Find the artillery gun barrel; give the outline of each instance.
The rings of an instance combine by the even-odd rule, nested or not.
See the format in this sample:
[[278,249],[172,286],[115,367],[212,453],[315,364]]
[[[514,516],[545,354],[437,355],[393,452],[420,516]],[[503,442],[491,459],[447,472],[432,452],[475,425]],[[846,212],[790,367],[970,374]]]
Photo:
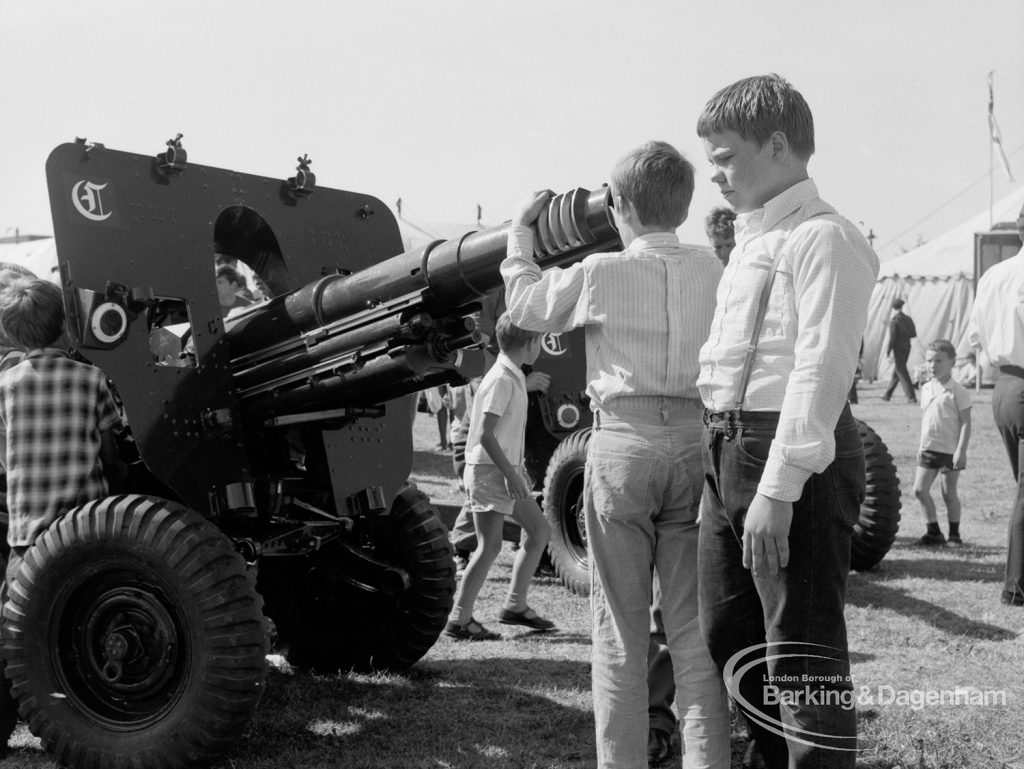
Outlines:
[[[421,389],[425,371],[449,366],[456,351],[480,341],[465,318],[466,308],[501,284],[500,263],[505,258],[510,222],[447,241],[437,241],[401,254],[353,274],[327,276],[245,312],[226,323],[238,399],[259,410],[279,411],[367,395],[381,400]],[[553,197],[534,224],[536,259],[541,268],[571,264],[592,253],[614,248],[620,240],[611,215],[611,198],[607,187],[592,192],[581,188]]]

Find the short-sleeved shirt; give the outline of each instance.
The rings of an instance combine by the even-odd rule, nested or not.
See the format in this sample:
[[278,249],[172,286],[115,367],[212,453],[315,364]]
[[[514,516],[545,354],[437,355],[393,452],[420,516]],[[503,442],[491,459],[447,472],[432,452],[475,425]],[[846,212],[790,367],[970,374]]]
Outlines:
[[954,453],[959,442],[961,423],[960,412],[971,408],[972,404],[970,394],[964,386],[950,377],[944,384],[932,378],[921,386],[920,401],[922,412],[922,423],[920,449],[950,454]]
[[522,465],[524,458],[525,429],[527,413],[527,398],[525,377],[520,368],[503,353],[499,353],[497,360],[484,376],[474,397],[466,446],[466,464],[495,464],[480,442],[483,426],[483,414],[490,413],[500,416],[493,433],[507,460],[514,466]]
[[7,471],[7,502],[10,515],[8,541],[13,548],[31,545],[39,534],[62,514],[70,509],[108,493],[100,456],[101,432],[116,425],[120,418],[103,374],[97,367],[71,360],[64,351],[53,348],[30,351],[21,362],[0,374],[0,435],[5,447],[4,463]]

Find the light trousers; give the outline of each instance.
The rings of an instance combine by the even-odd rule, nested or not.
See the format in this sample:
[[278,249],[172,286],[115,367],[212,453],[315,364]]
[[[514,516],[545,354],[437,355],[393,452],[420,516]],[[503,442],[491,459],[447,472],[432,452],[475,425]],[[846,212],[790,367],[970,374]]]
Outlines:
[[584,492],[590,556],[593,622],[592,683],[599,769],[647,769],[648,698],[647,670],[653,571],[657,572],[661,587],[661,613],[673,666],[684,753],[683,769],[730,767],[730,720],[724,684],[700,633],[697,600],[697,518],[703,480],[700,449],[702,431],[701,410],[694,401],[667,400],[665,408],[625,409],[598,413],[589,447]]

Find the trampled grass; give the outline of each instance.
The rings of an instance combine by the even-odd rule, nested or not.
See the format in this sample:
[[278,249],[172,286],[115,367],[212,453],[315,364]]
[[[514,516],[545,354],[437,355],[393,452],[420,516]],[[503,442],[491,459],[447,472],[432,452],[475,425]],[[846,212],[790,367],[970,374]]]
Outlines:
[[[998,602],[1005,560],[1006,528],[1014,486],[1009,466],[991,420],[991,389],[974,394],[974,428],[968,465],[961,480],[964,549],[926,550],[913,544],[924,529],[912,491],[920,412],[897,395],[892,403],[881,403],[879,384],[861,386],[861,401],[853,412],[876,430],[895,458],[902,487],[903,519],[896,543],[876,570],[851,574],[847,614],[862,750],[859,764],[866,769],[919,769],[1024,767],[1024,749],[1020,737],[1024,706],[1024,609],[1006,607]],[[538,578],[531,589],[531,604],[558,623],[558,632],[543,635],[495,623],[511,567],[511,550],[507,545],[486,584],[475,616],[505,636],[501,642],[459,643],[441,638],[422,661],[405,674],[318,676],[281,667],[272,671],[265,698],[245,738],[219,766],[241,769],[310,769],[322,767],[429,769],[581,769],[595,765],[589,682],[589,607],[586,599],[571,595],[553,579]],[[438,504],[457,504],[458,493],[448,457],[433,451],[437,436],[433,419],[421,413],[417,422],[414,479]],[[10,755],[0,766],[49,769],[53,766],[24,725],[19,725]],[[741,755],[744,739],[740,728],[734,731],[734,755]]]

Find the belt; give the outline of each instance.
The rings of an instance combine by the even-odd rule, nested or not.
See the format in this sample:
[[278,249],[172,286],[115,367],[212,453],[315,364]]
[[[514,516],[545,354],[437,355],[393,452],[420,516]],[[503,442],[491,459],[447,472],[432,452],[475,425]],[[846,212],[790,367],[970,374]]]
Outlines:
[[1024,368],[1014,365],[1007,365],[1005,366],[1000,366],[999,371],[1004,374],[1024,379]]
[[755,411],[735,410],[715,412],[705,410],[703,419],[706,426],[710,428],[718,427],[727,428],[738,427],[744,425],[752,426],[777,425],[780,414],[775,411]]
[[[737,410],[714,412],[705,409],[703,420],[709,430],[719,430],[725,432],[727,438],[731,438],[737,429],[744,427],[777,427],[780,415],[778,411],[751,411]],[[843,408],[837,421],[837,428],[845,423],[850,423],[854,421],[848,402]]]
[[611,412],[627,410],[633,411],[642,410],[660,411],[662,410],[671,411],[703,407],[702,401],[698,398],[693,398],[653,395],[620,395],[598,406],[601,411]]

